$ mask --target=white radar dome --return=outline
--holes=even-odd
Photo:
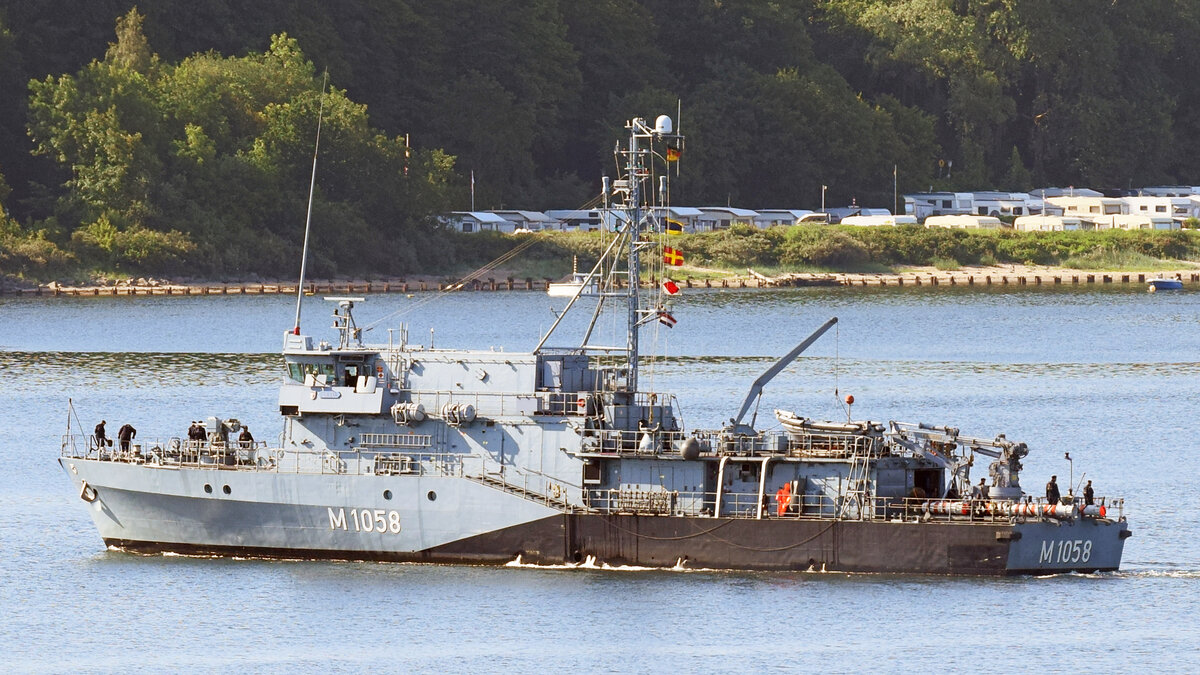
[[[656,133],[665,135],[673,133],[673,126],[672,121],[670,117],[666,115],[661,115],[656,118],[655,129]]]

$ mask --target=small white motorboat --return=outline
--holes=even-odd
[[[582,296],[599,296],[599,286],[597,277],[589,278],[589,272],[579,272],[577,268],[577,257],[573,262],[573,272],[567,280],[547,283],[547,295],[554,297],[574,297],[577,293]]]

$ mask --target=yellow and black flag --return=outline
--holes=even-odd
[[[672,235],[678,235],[683,234],[684,228],[684,224],[677,220],[666,218],[666,233]]]

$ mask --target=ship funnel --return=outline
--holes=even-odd
[[[661,115],[656,118],[655,127],[655,132],[660,135],[670,135],[673,131],[673,124],[671,118],[666,115]]]

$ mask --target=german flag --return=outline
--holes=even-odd
[[[681,151],[679,148],[669,145],[666,148],[666,161],[671,162],[678,161],[681,155]]]
[[[669,247],[664,247],[663,256],[664,263],[673,266],[682,266],[684,262],[683,254],[680,250]]]
[[[684,225],[682,222],[668,218],[666,220],[666,233],[672,235],[679,235],[683,233]]]

